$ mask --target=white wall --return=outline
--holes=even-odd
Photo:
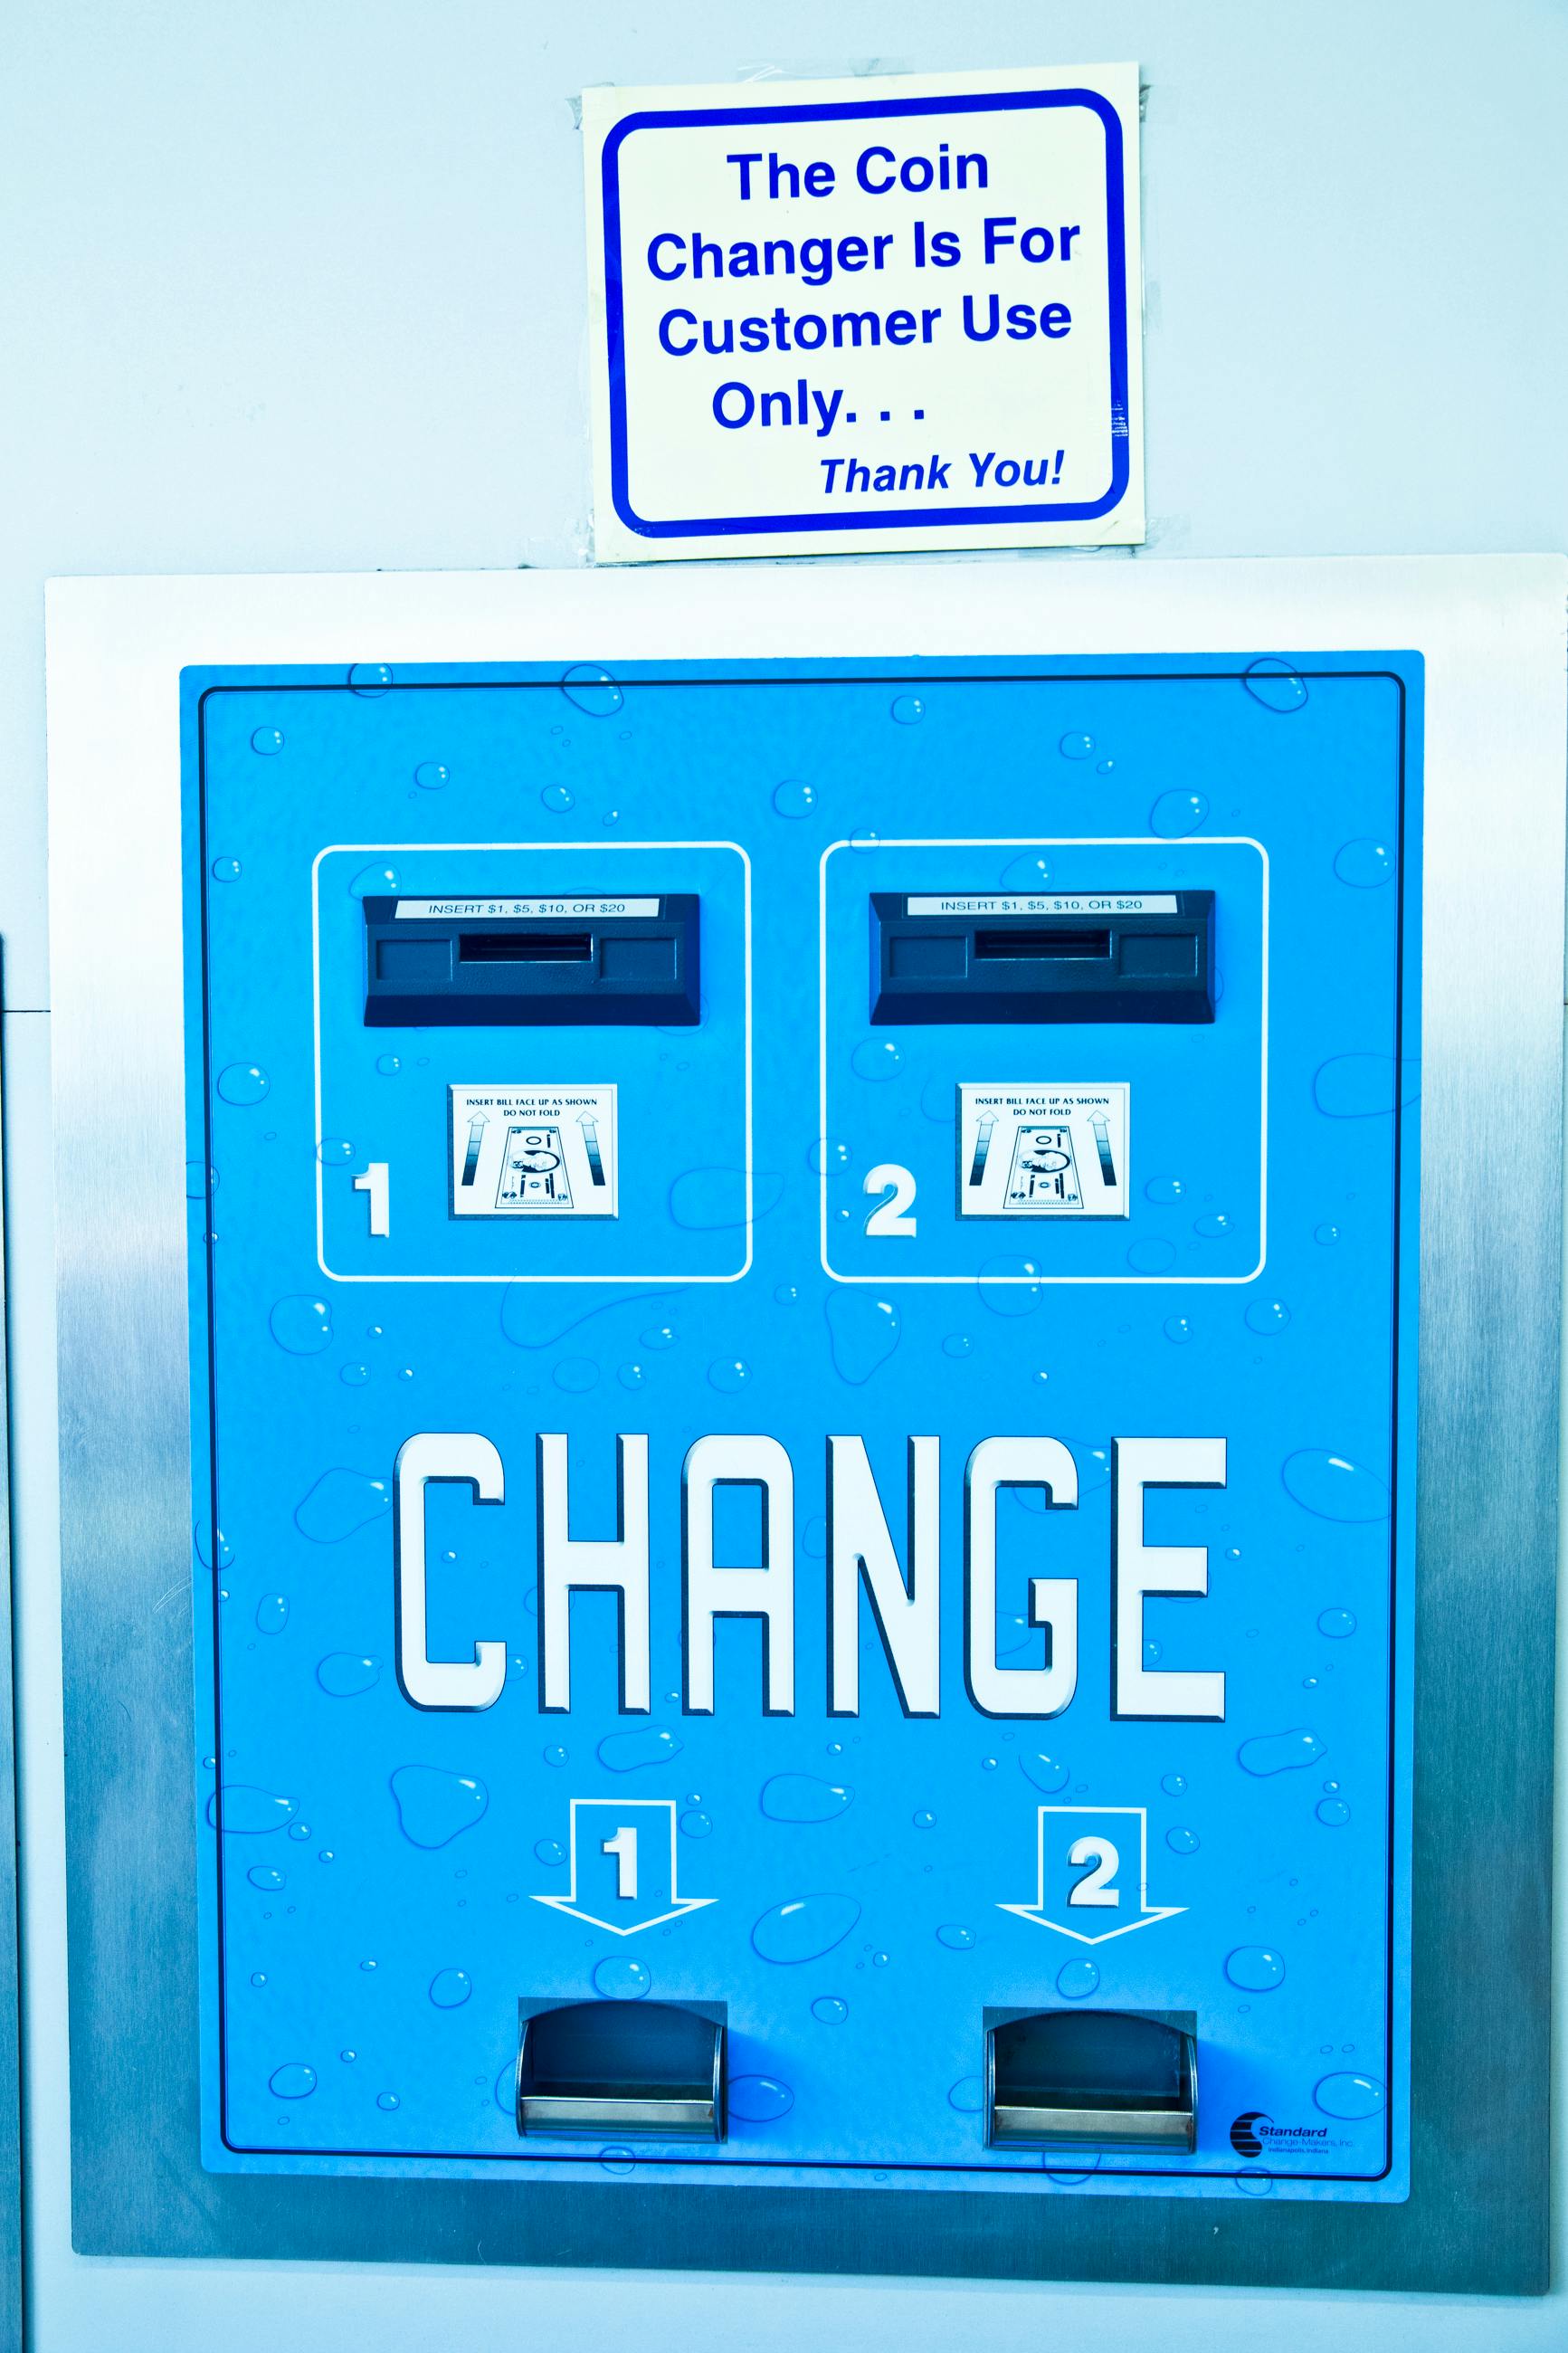
[[[4,940],[32,2177],[31,2297],[37,2353],[341,2347],[429,2353],[486,2340],[664,2353],[711,2335],[740,2353],[809,2341],[916,2353],[1001,2334],[1047,2348],[1234,2352],[1329,2331],[1344,2348],[1542,2348],[1568,2344],[1568,2305],[885,2284],[81,2262],[68,2252],[47,1059],[40,583],[47,574],[570,565],[584,561],[587,517],[580,163],[571,100],[585,84],[1138,58],[1150,88],[1145,148],[1150,543],[1134,562],[1201,554],[1549,549],[1568,546],[1562,106],[1568,22],[1556,0],[1327,0],[1293,11],[1237,0],[995,1],[963,11],[929,0],[800,0],[784,26],[752,0],[582,0],[558,12],[495,0],[11,0],[0,102],[0,654],[6,719],[0,770],[0,935]]]

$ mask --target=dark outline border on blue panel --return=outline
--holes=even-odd
[[[1006,685],[1085,682],[1168,685],[1246,681],[1226,656],[1193,656],[1183,669],[1123,668],[1119,658],[1085,666],[987,659],[913,662],[691,660],[621,665],[619,678],[642,689],[956,684]],[[1396,2038],[1395,1926],[1399,1913],[1397,1726],[1402,1485],[1407,1450],[1401,1398],[1413,1386],[1414,1369],[1405,1364],[1416,1271],[1405,1261],[1410,1236],[1404,1208],[1407,1139],[1403,1085],[1392,1108],[1394,1176],[1389,1363],[1390,1500],[1387,1560],[1389,1636],[1385,1699],[1389,1761],[1384,1885],[1384,2080],[1390,2086],[1411,2076]],[[273,2178],[342,2181],[339,2165],[448,2162],[476,2180],[475,2168],[508,2168],[502,2179],[521,2179],[527,2166],[595,2169],[600,2151],[553,2147],[495,2152],[458,2148],[317,2147],[237,2140],[230,2133],[226,1865],[223,1849],[224,1775],[220,1761],[205,1819],[213,1837],[217,2138],[235,2158],[283,2158]],[[201,1114],[204,1163],[214,1163],[210,930],[211,885],[206,707],[216,697],[265,685],[274,693],[309,695],[353,691],[338,675],[322,676],[236,671],[197,689],[195,756],[201,1024]],[[1390,682],[1396,694],[1397,912],[1393,968],[1392,1042],[1396,1068],[1419,1060],[1418,1006],[1411,1007],[1405,984],[1414,894],[1419,936],[1419,887],[1407,871],[1406,828],[1413,779],[1408,756],[1410,680],[1391,662],[1373,655],[1363,667],[1332,668],[1307,658],[1295,666],[1300,679]],[[982,2196],[988,2182],[1014,2175],[1038,2177],[1038,2163],[906,2162],[873,2155],[864,2158],[795,2158],[785,2169],[805,2175],[938,2177]],[[215,1234],[201,1243],[205,1358],[197,1377],[205,1403],[205,1461],[193,1465],[213,1529],[221,1528]],[[476,665],[431,666],[434,675],[404,675],[388,691],[556,691],[558,677],[540,665],[496,665],[488,676]],[[733,2192],[747,2171],[776,2180],[778,2161],[726,2153],[721,2157],[662,2155],[656,2161],[677,2187],[677,2168],[695,2178],[717,2165],[731,2178],[716,2186]],[[1100,2180],[1234,2183],[1245,2168],[1101,2164]],[[1279,2183],[1376,2187],[1395,2167],[1393,2106],[1384,2110],[1382,2163],[1372,2171],[1269,2172]],[[216,1757],[223,1758],[224,1653],[215,1554],[210,1613],[212,1736]],[[1415,2122],[1408,2111],[1403,2143],[1408,2162]],[[829,2195],[847,2194],[847,2180],[825,2183]],[[1405,1913],[1414,1904],[1406,1863]]]
[[[813,106],[728,108],[642,112],[622,118],[605,138],[600,161],[605,297],[606,374],[610,417],[611,497],[616,517],[626,529],[645,538],[724,537],[770,532],[846,532],[1096,520],[1120,505],[1131,480],[1124,146],[1120,115],[1101,94],[1080,88],[982,95],[844,102]],[[1106,132],[1107,281],[1110,304],[1111,482],[1100,501],[1064,503],[1041,501],[1005,507],[921,508],[896,513],[790,514],[653,522],[637,515],[631,503],[628,476],[626,358],[618,159],[621,147],[633,132],[653,129],[706,128],[735,124],[892,119],[937,114],[983,113],[1068,106],[1085,107],[1100,118]]]

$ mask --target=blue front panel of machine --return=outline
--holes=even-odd
[[[188,673],[184,806],[205,2162],[219,2169],[514,2173],[1133,2195],[1404,2196],[1421,666],[1413,656],[1279,657],[1132,661],[716,666]],[[518,2131],[518,2010],[601,2000],[706,2006],[728,2021],[728,2126],[722,2139]],[[1149,2013],[1190,2028],[1198,2066],[1196,2143],[1010,2143],[988,2105],[986,2026],[1038,2012]]]

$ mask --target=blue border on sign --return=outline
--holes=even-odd
[[[735,535],[760,532],[884,530],[931,526],[1097,519],[1113,509],[1125,494],[1131,474],[1123,140],[1117,110],[1098,91],[1068,90],[771,108],[759,107],[635,113],[617,122],[605,141],[601,162],[605,282],[612,504],[626,529],[648,538]],[[925,508],[891,514],[795,514],[653,522],[637,515],[631,503],[627,469],[626,356],[618,157],[624,142],[636,131],[773,122],[801,122],[1068,107],[1084,106],[1100,117],[1106,132],[1108,281],[1110,312],[1110,383],[1111,483],[1106,494],[1096,501],[1066,503],[1042,500],[1005,507]]]

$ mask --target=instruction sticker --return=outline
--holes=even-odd
[[[1065,1087],[960,1083],[957,1183],[959,1212],[963,1217],[1125,1217],[1128,1213],[1129,1086],[1118,1082]]]
[[[455,1217],[616,1217],[616,1088],[613,1083],[565,1088],[449,1087],[451,1214]]]

